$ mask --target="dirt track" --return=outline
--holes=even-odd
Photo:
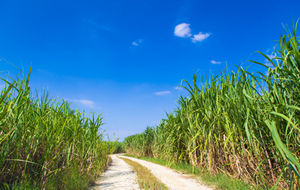
[[[112,155],[112,164],[105,173],[101,176],[101,180],[92,188],[95,189],[113,189],[111,190],[139,189],[136,178],[136,174],[133,171],[130,166],[126,164],[123,160],[119,159],[118,156],[123,157],[125,156],[116,155]],[[148,168],[153,174],[157,178],[163,183],[171,190],[211,190],[213,189],[201,184],[195,180],[190,178],[185,175],[180,174],[177,172],[169,168],[139,159],[129,157],[125,157],[134,161]]]
[[[128,164],[127,164],[121,159],[116,156],[117,155],[112,155],[111,158],[112,158],[112,162],[108,169],[102,174],[100,180],[96,182],[96,184],[92,187],[89,189],[98,190],[102,189],[105,190],[138,190],[139,186],[136,179],[137,177],[135,173]]]

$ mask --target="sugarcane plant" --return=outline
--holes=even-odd
[[[92,113],[88,118],[84,112],[71,108],[71,104],[65,100],[58,101],[54,98],[50,98],[48,92],[37,93],[33,93],[30,88],[29,82],[31,71],[31,66],[28,76],[23,79],[7,77],[2,79],[6,84],[0,95],[0,183],[0,189],[24,189],[28,188],[35,189],[64,189],[68,188],[73,189],[84,188],[104,169],[110,149],[103,141],[103,133],[100,128],[103,123],[103,118]]]
[[[125,138],[125,146],[128,152],[137,155],[159,157],[175,163],[185,162],[197,167],[205,168],[212,173],[225,173],[233,177],[242,178],[250,183],[266,188],[286,188],[295,189],[300,188],[299,177],[300,166],[299,162],[300,130],[299,124],[300,102],[300,53],[299,49],[300,45],[296,23],[293,27],[292,32],[287,31],[280,38],[279,43],[274,52],[274,59],[260,52],[262,56],[268,60],[269,64],[251,61],[256,64],[268,68],[267,73],[258,72],[252,73],[240,66],[236,72],[226,69],[208,79],[203,75],[199,81],[199,75],[195,73],[191,84],[185,79],[182,86],[189,94],[185,97],[181,96],[178,100],[177,108],[172,112],[167,114],[167,119],[163,119],[159,125],[152,128],[151,137],[146,146],[147,133],[138,134]],[[146,147],[150,147],[151,151],[145,151]]]

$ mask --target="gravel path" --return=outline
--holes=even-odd
[[[212,188],[207,187],[192,179],[169,168],[146,161],[137,159],[136,158],[128,157],[117,155],[111,155],[112,162],[108,169],[102,174],[100,180],[93,186],[88,189],[98,190],[102,189],[107,190],[134,190],[139,189],[139,185],[137,183],[137,177],[135,173],[130,166],[118,157],[122,157],[127,158],[140,164],[148,168],[153,174],[157,178],[163,183],[171,190],[212,190]]]
[[[99,190],[101,189],[106,190],[137,190],[139,189],[139,185],[137,183],[137,177],[135,173],[127,163],[126,163],[115,155],[112,155],[111,158],[112,158],[112,162],[108,169],[102,174],[100,180],[96,182],[97,183],[88,189]]]
[[[212,188],[210,188],[199,183],[195,180],[187,177],[172,170],[172,169],[159,165],[150,162],[129,157],[121,156],[119,157],[122,157],[127,158],[140,164],[146,167],[152,172],[155,177],[159,179],[163,183],[171,190],[212,190]]]

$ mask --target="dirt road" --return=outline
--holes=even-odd
[[[137,190],[139,189],[139,185],[137,183],[137,177],[135,173],[129,165],[125,163],[122,159],[118,158],[115,154],[110,157],[112,158],[112,162],[108,169],[102,174],[100,180],[96,182],[96,184],[92,187],[88,189],[93,190],[122,190]]]
[[[110,189],[115,190],[120,189],[139,189],[136,178],[136,174],[132,170],[129,165],[128,165],[122,160],[117,157],[122,157],[127,158],[140,164],[148,168],[152,172],[154,176],[167,186],[171,190],[211,190],[213,189],[201,184],[195,180],[190,178],[175,171],[169,168],[149,162],[141,160],[135,158],[120,156],[112,155],[112,165],[108,169],[102,176],[101,179],[93,189]]]

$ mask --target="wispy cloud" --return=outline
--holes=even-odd
[[[72,99],[66,98],[65,100],[72,102],[77,104],[77,103],[87,107],[93,108],[95,106],[95,102],[91,101],[92,100],[80,99],[81,100],[76,99]]]
[[[177,24],[179,25],[175,26],[174,35],[180,37],[191,37],[192,34],[191,33],[190,24],[184,23],[180,23],[182,24]]]
[[[93,20],[91,19],[82,19],[83,22],[96,27],[99,27],[105,30],[110,31],[110,28],[106,26],[99,24]]]
[[[269,74],[269,72],[267,71],[265,71],[265,75],[268,76]]]
[[[183,90],[183,88],[178,86],[173,89],[179,90]]]
[[[143,41],[140,39],[137,40],[132,42],[132,45],[135,46],[139,46],[139,44]]]
[[[278,45],[274,45],[272,48],[268,49],[265,53],[267,53],[271,51],[273,52],[277,46]]]
[[[85,106],[90,107],[94,107],[95,105],[95,103],[93,101],[89,100],[82,99],[77,101],[79,102],[79,103]]]
[[[266,54],[266,56],[267,56],[271,59],[275,58],[275,55],[273,54]],[[266,61],[268,61],[267,58]]]
[[[196,43],[197,42],[201,42],[209,37],[211,34],[207,33],[203,34],[202,32],[199,32],[199,34],[193,35],[192,42]]]
[[[214,64],[221,64],[221,62],[213,60],[211,60],[211,63]]]
[[[0,89],[3,89],[5,86],[5,84],[0,84]]]
[[[154,92],[154,95],[158,96],[162,96],[172,93],[169,91],[162,91],[160,92]]]
[[[274,67],[272,63],[268,62],[264,64],[269,67]]]
[[[267,59],[265,59],[265,63],[264,64],[270,68],[273,69],[275,69],[274,65]],[[271,58],[271,60],[275,58],[276,56],[273,54],[266,54],[267,58],[268,56],[270,60]],[[269,72],[267,71],[265,71],[265,75],[268,76],[269,74]],[[276,61],[273,62],[276,64]]]
[[[268,59],[265,59],[265,65],[272,68],[273,70],[275,68],[271,62],[270,63]],[[274,54],[266,54],[266,56],[268,56],[271,60],[276,57],[275,56]]]

